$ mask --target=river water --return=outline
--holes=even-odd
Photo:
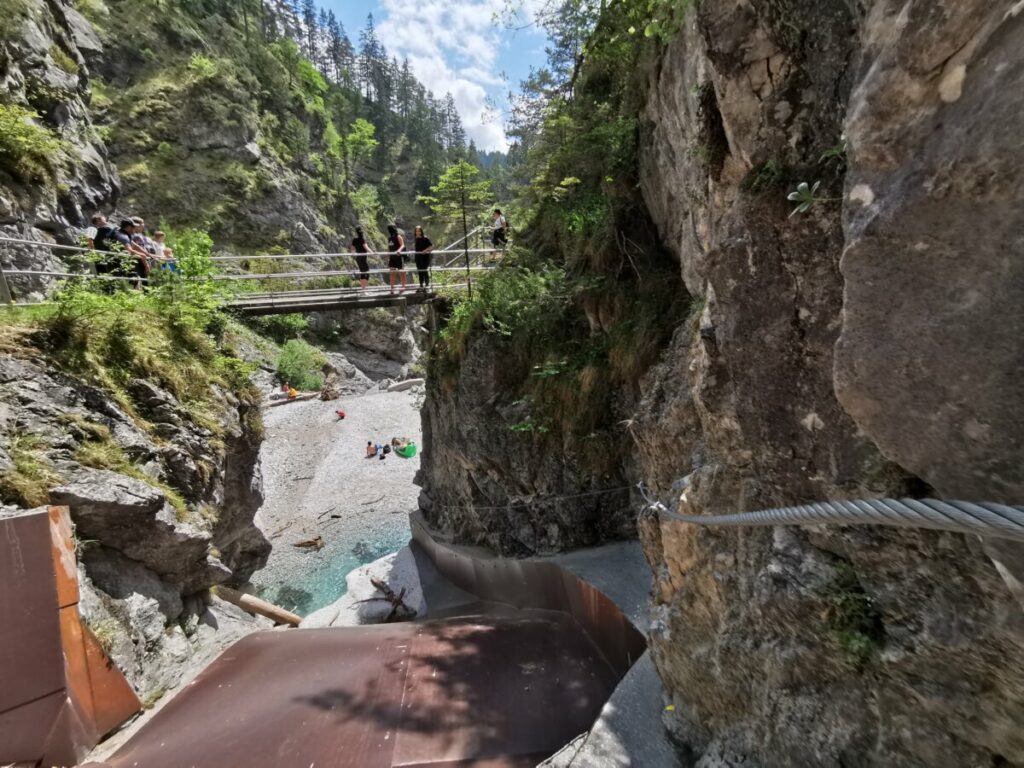
[[[419,489],[412,482],[419,465],[419,456],[406,460],[390,454],[384,461],[364,458],[367,441],[385,442],[396,436],[421,441],[418,405],[423,393],[414,390],[400,393],[372,392],[331,402],[314,400],[265,409],[266,438],[261,451],[265,501],[255,521],[274,546],[266,567],[252,576],[252,583],[263,598],[303,616],[336,600],[346,591],[345,578],[350,571],[402,547],[409,539],[408,513],[415,508]],[[320,536],[325,544],[320,550],[293,546]],[[340,408],[346,411],[346,418],[340,421],[334,412]]]

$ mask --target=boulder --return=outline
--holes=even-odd
[[[155,600],[166,623],[177,619],[184,610],[182,597],[177,587],[166,583],[153,571],[141,563],[125,556],[116,550],[98,543],[84,545],[81,549],[81,559],[94,585],[115,599],[126,599],[135,594]]]
[[[95,540],[146,566],[165,580],[191,591],[224,581],[230,574],[224,566],[208,556],[211,540],[209,534],[177,519],[163,492],[141,481],[111,471],[81,468],[71,482],[53,489],[51,493],[51,503],[69,506],[78,532],[82,538]]]
[[[888,22],[891,3],[877,3],[869,18],[863,73],[851,97],[847,127],[850,155],[844,222],[847,243],[841,263],[845,283],[841,334],[836,347],[835,386],[842,405],[881,451],[949,498],[1017,504],[1024,498],[1024,214],[1023,146],[1020,141],[1020,116],[1024,111],[1024,14],[1003,4],[977,1],[952,4],[945,15],[932,14],[924,3],[914,4],[906,23],[893,30]]]

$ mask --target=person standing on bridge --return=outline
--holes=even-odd
[[[424,292],[429,289],[430,281],[430,269],[432,257],[431,255],[434,248],[432,241],[426,237],[422,227],[418,226],[414,229],[415,262],[416,266],[420,292]]]
[[[403,253],[405,249],[404,237],[400,234],[394,225],[388,225],[389,239],[388,243],[389,259],[389,272],[390,293],[395,294],[396,273],[399,278],[401,286],[399,292],[403,294],[406,289],[406,275],[404,268]]]
[[[507,244],[508,240],[508,223],[506,217],[503,215],[501,210],[496,208],[492,213],[492,244],[494,248],[503,250]]]
[[[373,250],[373,246],[365,238],[363,229],[360,227],[356,227],[355,236],[351,242],[350,247],[350,252],[355,254],[355,258],[359,272],[357,275],[361,289],[365,291],[368,286],[369,272],[368,253]]]

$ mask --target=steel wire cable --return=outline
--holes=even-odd
[[[723,515],[683,515],[669,510],[663,505],[648,498],[649,508],[655,508],[671,520],[708,527],[739,527],[836,524],[845,525],[869,524],[889,527],[940,530],[1020,541],[1024,541],[1024,507],[983,502],[951,501],[932,499],[874,499],[825,502]],[[647,498],[646,490],[641,487],[641,493]]]

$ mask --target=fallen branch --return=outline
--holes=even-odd
[[[416,611],[403,602],[407,590],[403,587],[397,595],[387,583],[380,579],[371,577],[370,582],[377,590],[383,593],[384,597],[376,597],[358,601],[359,603],[376,602],[387,602],[392,605],[392,609],[382,623],[387,623],[410,620],[416,616]]]
[[[332,507],[328,509],[324,512],[320,514],[317,518],[318,522],[320,520],[328,514],[332,512],[336,509],[336,506],[332,506]]]
[[[319,535],[311,539],[294,543],[293,546],[297,548],[301,548],[318,550],[322,549],[325,544],[322,537]]]
[[[275,532],[270,535],[269,539],[274,539],[280,536],[282,533],[293,525],[295,521],[290,521]]]
[[[319,396],[319,393],[315,392],[313,393],[309,393],[301,394],[296,397],[269,403],[267,407],[277,407],[296,402],[311,400]]]
[[[378,498],[374,500],[362,503],[363,506],[367,505],[374,504],[384,499],[386,495],[385,493],[384,495],[382,495]]]

